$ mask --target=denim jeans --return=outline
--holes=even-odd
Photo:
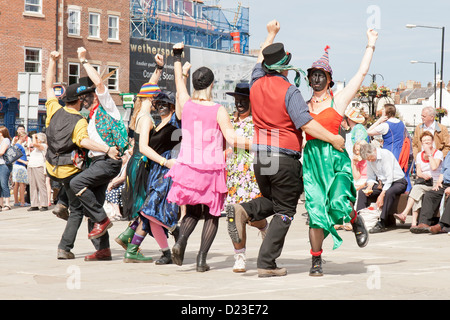
[[[1,192],[0,196],[3,198],[9,198],[10,196],[9,179],[12,169],[12,165],[0,164],[0,192]]]

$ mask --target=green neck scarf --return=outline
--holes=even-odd
[[[268,65],[264,63],[264,65],[268,70],[280,72],[288,70],[293,70],[297,73],[296,74],[294,81],[296,88],[300,86],[301,79],[301,75],[299,74],[302,74],[306,82],[308,83],[308,79],[307,79],[305,71],[304,71],[300,68],[295,68],[294,66],[290,65],[284,65],[284,64],[288,58],[287,54],[283,59],[276,63],[271,65]]]

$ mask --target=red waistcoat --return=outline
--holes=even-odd
[[[296,129],[287,111],[285,100],[286,93],[291,84],[279,76],[266,75],[255,81],[251,88],[250,93],[251,107],[255,133],[254,132],[253,143],[261,145],[267,145],[279,147],[296,151],[301,151],[302,141],[302,131]]]

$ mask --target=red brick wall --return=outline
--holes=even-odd
[[[18,72],[25,72],[25,65],[24,61],[25,47],[41,48],[41,71],[43,75],[45,74],[48,57],[51,51],[55,49],[55,23],[56,1],[43,1],[42,15],[28,15],[24,14],[24,0],[18,0],[10,1],[4,0],[0,0],[0,96],[20,98],[17,89]],[[45,98],[41,93],[40,98]]]
[[[119,91],[124,93],[128,92],[129,82],[129,0],[116,0],[112,1],[104,0],[72,0],[65,2],[63,25],[62,29],[64,41],[63,56],[63,78],[66,83],[68,80],[68,62],[77,59],[77,48],[81,46],[85,47],[88,52],[87,59],[101,67],[100,73],[109,65],[119,65]],[[67,24],[68,18],[68,5],[74,5],[81,8],[81,20],[80,37],[69,37]],[[100,13],[100,39],[89,39],[89,11]],[[108,14],[115,14],[119,15],[119,41],[108,41]],[[122,100],[118,93],[113,93],[114,99],[117,105],[122,105]],[[86,76],[83,66],[81,68],[81,76]]]

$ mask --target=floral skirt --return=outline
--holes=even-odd
[[[29,184],[28,179],[27,168],[24,166],[15,164],[13,165],[12,176],[12,180],[13,182]]]

